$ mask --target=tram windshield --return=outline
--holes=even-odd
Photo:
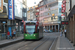
[[[35,31],[35,25],[26,25],[26,32],[29,34],[33,34]]]

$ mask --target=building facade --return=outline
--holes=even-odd
[[[70,24],[66,25],[67,33],[67,37],[74,45],[75,47],[75,2],[74,4],[75,0],[66,0],[66,7],[67,17],[66,21],[67,19],[69,23]]]
[[[23,18],[22,18],[25,22],[27,19],[27,0],[23,0],[23,4],[22,15]]]
[[[30,21],[36,21],[36,8],[39,6],[35,5],[37,6],[30,7],[27,12],[27,20]]]
[[[21,30],[21,22],[23,17],[22,13],[23,5],[23,0],[13,0],[13,4],[14,2],[13,7],[14,7],[13,10],[10,11],[10,14],[9,14],[8,10],[9,12],[9,8],[12,8],[10,7],[12,6],[7,4],[11,4],[11,0],[1,0],[2,4],[3,2],[2,8],[3,6],[3,12],[0,13],[0,33],[6,33],[8,30],[10,33],[10,37],[12,34],[12,30],[16,29],[17,32],[20,32]],[[14,15],[11,16],[15,18],[13,19],[9,19],[10,16],[9,15],[13,13],[11,12],[14,12]],[[10,1],[10,2],[9,3],[9,1]],[[1,8],[1,7],[0,6],[0,8]]]
[[[40,22],[42,22],[45,29],[50,30],[52,30],[54,32],[59,31],[59,27],[60,21],[58,19],[58,0],[42,0],[39,4],[39,18]]]

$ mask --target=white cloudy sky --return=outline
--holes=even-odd
[[[27,6],[30,7],[31,7],[38,4],[41,0],[27,0]],[[36,2],[36,4],[33,3]]]

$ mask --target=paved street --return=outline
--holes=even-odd
[[[5,46],[7,47],[0,48],[0,50],[48,50],[52,48],[53,46],[51,45],[55,42],[53,41],[56,41],[58,36],[59,36],[59,33],[44,33],[44,38],[38,41],[23,41],[16,43],[15,43],[11,45]],[[54,36],[54,34],[55,34],[55,35]]]
[[[0,50],[75,50],[75,12],[74,14],[75,10],[75,0],[0,0]]]
[[[19,42],[11,44],[11,45],[6,46],[2,48],[0,48],[0,50],[74,50],[75,46],[74,48],[73,46],[67,38],[66,39],[64,35],[62,36],[61,37],[59,32],[54,32],[52,33],[46,33],[42,34],[44,35],[43,39],[42,39],[38,41],[23,41],[23,40]]]

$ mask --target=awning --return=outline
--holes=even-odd
[[[68,16],[69,18],[73,16],[75,13],[75,4],[74,6],[70,12]]]

